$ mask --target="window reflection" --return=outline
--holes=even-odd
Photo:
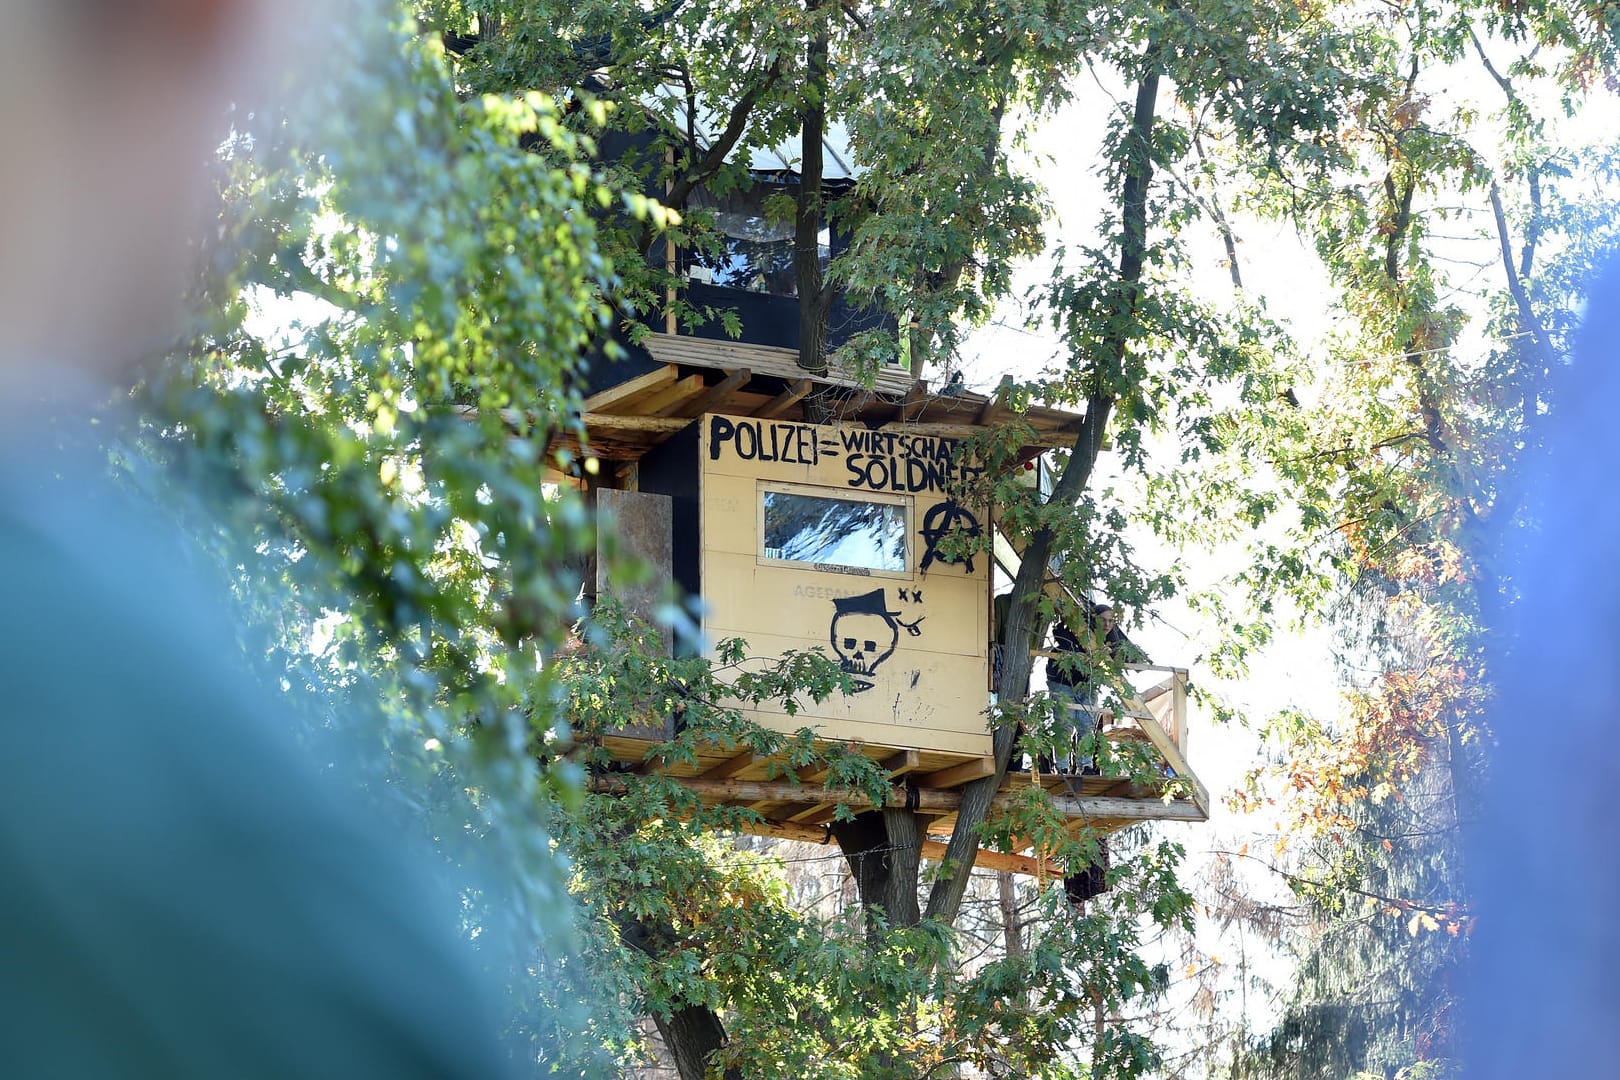
[[[797,277],[794,265],[794,222],[784,188],[761,183],[719,198],[703,188],[693,194],[691,205],[712,210],[718,241],[716,250],[693,252],[686,272],[692,279],[720,286],[779,296],[797,296]],[[830,258],[830,231],[824,226],[818,234],[818,254],[824,271]]]
[[[867,569],[897,572],[907,570],[907,516],[904,504],[818,496],[776,491],[764,491],[764,554],[766,558],[817,563],[828,563]]]

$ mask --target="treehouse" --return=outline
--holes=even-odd
[[[631,351],[640,371],[614,370],[618,380],[595,391],[585,403],[586,448],[600,460],[595,497],[621,543],[703,600],[702,629],[709,648],[725,638],[743,638],[754,657],[819,648],[847,673],[854,690],[787,714],[779,708],[755,708],[750,718],[775,731],[813,728],[820,739],[855,745],[890,772],[896,802],[932,815],[929,833],[948,835],[963,785],[994,773],[988,714],[992,695],[992,563],[1015,574],[1020,554],[990,513],[958,504],[949,491],[974,465],[957,454],[959,441],[1013,415],[999,395],[934,394],[898,367],[882,372],[870,389],[845,372],[808,375],[792,349],[655,333]],[[1205,821],[1208,797],[1187,764],[1185,669],[1127,664],[1133,687],[1102,716],[1105,737],[1146,747],[1161,775],[1186,781],[1172,798],[1159,783],[1025,771],[1008,774],[998,799],[1034,782],[1044,786],[1068,821],[1111,829],[1144,819]],[[625,768],[664,771],[710,802],[750,806],[764,818],[761,833],[821,842],[839,804],[870,808],[864,795],[824,786],[814,769],[784,777],[780,762],[720,745],[707,749],[695,767],[649,761],[649,750],[675,732],[660,728],[629,728],[604,735],[603,746]],[[1035,434],[1021,453],[1030,460],[1047,448],[1071,445],[1078,415],[1035,407],[1020,415]],[[990,552],[953,559],[941,543],[947,535],[988,533]],[[1035,873],[1037,858],[985,851],[980,864]],[[837,419],[813,424],[805,413],[813,394]],[[930,839],[923,855],[939,858],[943,845]],[[626,596],[631,607],[652,603],[647,594]]]
[[[947,386],[937,393],[897,364],[864,381],[835,366],[814,374],[798,365],[801,304],[793,254],[793,233],[767,205],[796,197],[796,145],[777,151],[753,150],[748,166],[753,184],[714,193],[695,187],[688,203],[710,212],[721,242],[700,253],[661,243],[648,255],[681,281],[686,304],[736,314],[745,340],[727,340],[715,319],[679,335],[673,314],[646,328],[650,332],[592,366],[583,418],[587,452],[601,464],[588,483],[621,545],[703,600],[702,631],[709,650],[725,638],[742,638],[757,658],[818,647],[847,673],[853,690],[788,714],[779,708],[753,709],[751,719],[781,732],[812,728],[820,740],[855,746],[889,772],[895,802],[929,815],[931,837],[949,835],[964,784],[995,774],[988,715],[993,702],[992,594],[997,572],[1015,574],[1020,550],[998,527],[993,509],[961,505],[950,496],[956,481],[978,466],[957,451],[962,440],[1014,417],[1007,401]],[[999,800],[1034,782],[1046,788],[1068,821],[1111,829],[1144,819],[1205,821],[1209,800],[1187,763],[1185,670],[1131,664],[1132,685],[1103,716],[1106,738],[1145,747],[1164,783],[1022,771],[1005,777]],[[648,752],[675,732],[655,726],[607,732],[602,744],[621,769],[662,771],[709,802],[752,807],[768,836],[823,841],[839,804],[869,810],[866,795],[827,786],[814,768],[783,775],[783,762],[720,745],[706,748],[696,765],[662,763]],[[1047,449],[1072,446],[1081,416],[1033,406],[1017,415],[1033,433],[1021,456],[1031,462]],[[859,332],[898,334],[899,327],[834,295],[824,320],[829,351]],[[839,199],[859,183],[846,141],[836,131],[822,143],[821,196]],[[710,110],[684,111],[677,94],[669,134],[707,155],[722,136]],[[1032,873],[1045,870],[1037,857],[984,851],[978,864]],[[660,589],[619,590],[606,579],[595,583],[649,614]],[[977,535],[985,552],[953,559],[946,536]],[[819,235],[823,262],[842,251],[846,239],[830,223]],[[938,859],[944,846],[927,838],[922,855]]]

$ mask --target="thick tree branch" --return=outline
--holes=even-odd
[[[1496,624],[1496,608],[1501,598],[1501,582],[1488,556],[1481,512],[1476,505],[1475,493],[1446,431],[1434,381],[1425,367],[1425,358],[1435,352],[1419,339],[1420,330],[1415,327],[1405,346],[1404,360],[1412,372],[1425,443],[1429,447],[1443,494],[1451,496],[1444,501],[1457,512],[1461,520],[1455,534],[1459,547],[1469,555],[1474,569],[1474,593],[1486,625]],[[1482,775],[1478,768],[1478,748],[1465,746],[1460,724],[1446,724],[1446,740],[1450,754],[1449,775],[1458,804],[1467,808],[1466,817],[1477,817],[1478,790],[1470,778]],[[1393,177],[1393,154],[1400,149],[1397,139],[1384,186],[1395,210],[1392,219],[1394,227],[1388,239],[1385,270],[1393,287],[1402,284],[1398,254],[1411,222],[1411,204],[1417,181],[1411,179],[1397,201]],[[1455,763],[1474,759],[1475,768],[1461,771]],[[1504,248],[1504,261],[1511,264],[1511,248]],[[1500,200],[1493,183],[1493,204],[1499,208]],[[1499,219],[1499,228],[1505,236],[1505,219]],[[1401,531],[1416,524],[1410,521]],[[1407,98],[1412,89],[1408,81]]]
[[[1230,278],[1235,290],[1242,293],[1243,286],[1236,244],[1236,237],[1220,204],[1217,190],[1211,190],[1208,201],[1211,216],[1221,237],[1226,252]],[[1207,164],[1207,158],[1200,135],[1195,131],[1193,137],[1192,144],[1201,166]]]
[[[1406,238],[1412,219],[1412,208],[1416,187],[1416,180],[1410,178],[1402,190],[1397,187],[1392,168],[1384,177],[1384,189],[1391,213],[1387,234],[1384,267],[1386,276],[1393,284],[1400,280],[1400,245]]]
[[[729,112],[725,126],[701,158],[674,181],[665,197],[665,204],[678,209],[684,206],[692,191],[722,167],[746,130],[754,109],[760,97],[774,86],[781,75],[782,65],[779,57],[762,74],[735,102]]]
[[[1346,892],[1379,902],[1404,912],[1422,912],[1449,919],[1458,920],[1472,918],[1472,910],[1455,902],[1436,902],[1392,895],[1364,889],[1339,882],[1333,886],[1337,891]],[[1256,863],[1288,882],[1290,886],[1296,886],[1302,889],[1323,889],[1323,883],[1290,872],[1248,851],[1214,850],[1212,854],[1238,859],[1245,859]],[[1453,825],[1440,832],[1454,831]]]
[[[858,29],[865,33],[870,31],[870,24],[858,11],[854,0],[840,0],[840,10]]]
[[[1530,217],[1526,225],[1524,242],[1520,253],[1519,274],[1521,278],[1529,276],[1532,270],[1538,242],[1543,223],[1542,196],[1539,166],[1532,165],[1527,168],[1527,182],[1529,191]]]
[[[1518,102],[1518,96],[1510,80],[1501,74],[1491,61],[1475,31],[1470,25],[1468,32],[1470,40],[1487,72],[1503,91],[1511,102]]]
[[[721,168],[744,134],[759,98],[773,87],[781,76],[782,63],[779,57],[770,64],[758,79],[741,95],[728,112],[727,123],[700,159],[683,170],[680,176],[672,181],[662,200],[664,205],[681,210],[695,189],[711,177]],[[688,92],[687,140],[694,153],[696,144],[695,123],[696,111],[695,96]],[[642,226],[639,238],[639,250],[648,252],[655,241],[655,226],[649,221]]]
[[[708,1063],[713,1054],[725,1046],[726,1038],[723,1026],[714,1011],[704,1006],[688,1005],[674,1011],[667,1017],[653,1013],[653,1020],[674,1061],[680,1080],[706,1080],[710,1075]],[[724,1070],[724,1080],[742,1080],[740,1071],[733,1067]]]
[[[920,919],[917,891],[923,832],[917,812],[901,807],[887,807],[858,814],[848,821],[836,822],[830,827],[854,877],[860,902],[866,910],[868,940],[876,947],[887,930],[873,916],[875,912],[882,912],[887,927],[915,926]]]
[[[1513,300],[1522,326],[1531,335],[1536,347],[1539,369],[1545,371],[1552,359],[1552,346],[1544,327],[1535,314],[1518,269],[1515,265],[1507,223],[1497,183],[1493,178],[1489,186],[1489,196],[1498,236],[1500,250],[1509,293]]]
[[[1531,273],[1542,224],[1542,198],[1540,170],[1534,163],[1525,166],[1531,212],[1516,266],[1514,261],[1510,236],[1497,181],[1493,178],[1488,189],[1509,293],[1515,305],[1521,326],[1533,338],[1536,354],[1532,376],[1523,380],[1521,391],[1521,424],[1527,429],[1535,423],[1542,379],[1552,363],[1553,353],[1551,342],[1542,323],[1535,314],[1523,281]],[[1483,66],[1505,95],[1511,110],[1523,110],[1524,104],[1511,80],[1495,68],[1478,36],[1470,28],[1469,37]]]
[[[1097,367],[1104,368],[1096,380],[1068,463],[1053,490],[1050,503],[1060,506],[1072,505],[1088,485],[1102,448],[1105,431],[1118,395],[1118,378],[1131,334],[1147,252],[1147,195],[1153,168],[1152,141],[1159,82],[1158,46],[1151,46],[1145,58],[1145,72],[1138,86],[1131,126],[1126,137],[1126,154],[1122,200],[1122,233],[1117,295],[1121,308],[1109,322],[1111,329]],[[946,855],[949,870],[930,890],[926,917],[951,922],[958,916],[977,852],[977,833],[1006,774],[1016,736],[1012,725],[1002,724],[993,733],[995,773],[965,787]],[[1002,637],[1004,660],[1001,694],[1015,701],[1027,697],[1033,660],[1031,646],[1041,628],[1038,611],[1054,541],[1052,527],[1044,525],[1033,532],[1013,584],[1010,609]]]

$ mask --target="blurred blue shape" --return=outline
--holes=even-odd
[[[278,700],[246,678],[218,598],[201,584],[186,544],[107,482],[105,460],[52,450],[49,429],[0,432],[0,791],[0,1077],[501,1077],[513,1070],[496,1041],[496,1010],[455,927],[455,900],[437,888],[398,832],[385,829],[337,778],[320,775],[296,745]]]
[[[1504,575],[1519,596],[1492,624],[1491,660],[1499,694],[1490,716],[1496,739],[1481,820],[1468,824],[1467,866],[1478,917],[1465,991],[1467,1076],[1480,1078],[1620,1076],[1620,927],[1615,920],[1620,888],[1620,851],[1614,832],[1620,759],[1620,438],[1620,275],[1612,265],[1593,288],[1572,363],[1555,376],[1545,452],[1528,461],[1520,481],[1525,499],[1521,519],[1500,524]]]

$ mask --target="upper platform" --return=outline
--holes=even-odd
[[[708,338],[649,333],[640,346],[647,358],[621,381],[601,388],[586,399],[583,417],[591,454],[611,462],[634,462],[706,413],[723,413],[757,418],[803,421],[812,395],[830,407],[833,416],[869,427],[897,425],[896,430],[948,438],[962,438],[1017,417],[1033,429],[1029,452],[1071,446],[1081,418],[1078,414],[1036,406],[1015,414],[1002,392],[989,397],[971,392],[933,393],[907,370],[891,365],[876,372],[869,387],[857,372],[835,367],[822,376],[798,367],[796,350]]]

